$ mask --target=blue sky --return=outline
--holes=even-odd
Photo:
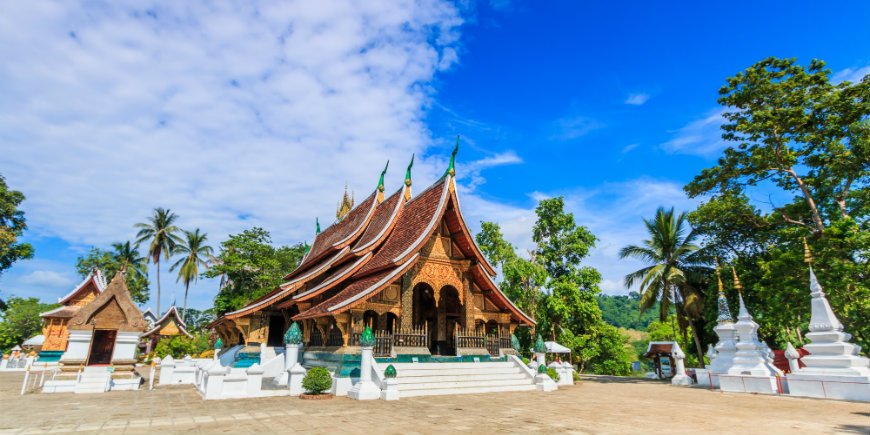
[[[314,217],[329,222],[345,184],[361,198],[373,188],[385,159],[392,162],[387,184],[398,188],[406,160],[416,152],[415,183],[420,189],[442,173],[455,134],[464,138],[457,164],[464,210],[469,221],[492,220],[501,223],[508,238],[521,250],[529,248],[536,200],[562,194],[580,224],[587,225],[601,240],[587,263],[601,269],[605,293],[626,293],[620,279],[638,264],[617,260],[617,250],[643,237],[641,217],[651,215],[659,204],[689,211],[697,202],[686,198],[680,188],[721,153],[717,91],[726,78],[767,56],[825,59],[839,81],[870,74],[870,4],[792,2],[786,7],[763,2],[671,3],[667,8],[647,2],[610,3],[505,1],[452,3],[435,0],[392,2],[323,2],[158,3],[138,6],[37,2],[6,3],[0,22],[0,148],[0,171],[12,187],[23,191],[30,229],[25,238],[37,248],[36,258],[17,264],[0,279],[0,297],[19,295],[54,300],[77,282],[74,259],[90,247],[133,238],[133,226],[157,206],[169,207],[181,216],[180,226],[206,230],[215,246],[228,235],[257,224],[271,231],[278,244],[312,239]],[[209,307],[217,284],[202,280],[190,293],[193,307]],[[164,305],[182,293],[170,273],[163,274]]]

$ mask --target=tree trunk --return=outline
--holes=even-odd
[[[189,283],[185,283],[185,290],[183,307],[182,318],[182,322],[186,322],[186,315],[187,303],[188,295]]]
[[[790,174],[800,188],[810,209],[813,221],[817,232],[821,233],[825,228],[816,204],[808,188],[805,184],[801,177],[797,175],[793,168],[790,168],[785,171]]]
[[[157,275],[157,302],[156,306],[157,310],[156,316],[159,318],[162,314],[160,310],[161,301],[161,297],[160,274],[160,263],[159,258],[156,263]]]

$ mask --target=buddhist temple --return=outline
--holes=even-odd
[[[95,268],[69,293],[58,300],[60,307],[40,314],[43,320],[42,334],[45,338],[39,355],[40,362],[56,362],[66,350],[69,336],[68,325],[69,320],[84,306],[91,302],[104,291],[107,285],[105,278],[100,270]]]
[[[154,321],[153,323],[149,322],[151,328],[142,335],[142,338],[146,353],[150,353],[160,339],[166,337],[170,337],[179,335],[183,335],[187,337],[193,337],[187,330],[185,322],[182,319],[175,305],[172,305],[161,318]]]
[[[293,320],[302,328],[304,349],[308,352],[359,353],[359,336],[367,325],[377,336],[376,356],[418,355],[422,357],[476,355],[495,357],[512,351],[510,336],[517,326],[534,326],[534,321],[514,305],[493,281],[497,274],[479,250],[462,214],[456,186],[454,163],[458,145],[443,176],[417,194],[412,194],[412,158],[401,187],[391,193],[385,191],[386,166],[374,190],[355,205],[346,191],[334,224],[320,231],[319,220],[313,243],[297,268],[285,276],[286,283],[240,309],[225,314],[210,325],[227,346],[237,345],[253,353],[262,347],[277,348],[283,346],[283,336]]]

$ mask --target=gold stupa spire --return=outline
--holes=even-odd
[[[353,193],[349,194],[348,191],[347,185],[345,185],[344,193],[341,201],[339,202],[336,213],[336,221],[342,221],[353,208],[354,204],[354,200]]]
[[[719,265],[718,258],[716,258],[715,261],[715,267],[718,283],[718,290],[719,294],[724,294],[724,288]]]
[[[807,241],[806,237],[803,238],[804,252],[804,261],[808,264],[812,265],[813,261],[813,259],[811,251]]]
[[[742,294],[743,287],[736,272],[736,269],[732,266],[733,277],[734,281],[734,285],[739,294],[743,295]]]

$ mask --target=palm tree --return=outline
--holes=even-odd
[[[625,285],[630,288],[639,283],[641,292],[640,308],[641,312],[653,307],[656,302],[660,303],[659,312],[661,321],[666,321],[673,303],[675,307],[679,326],[685,340],[687,326],[700,315],[703,305],[694,283],[699,282],[699,264],[693,261],[692,254],[701,249],[693,243],[697,235],[686,224],[686,212],[675,216],[673,207],[669,211],[659,206],[653,220],[643,219],[650,238],[644,241],[642,246],[630,245],[621,249],[620,258],[636,258],[650,265],[625,276]],[[692,327],[693,336],[699,361],[703,361],[703,352],[696,327]]]
[[[177,267],[179,269],[177,281],[183,281],[185,287],[184,302],[182,315],[182,319],[186,319],[188,292],[189,286],[192,281],[196,282],[200,272],[200,267],[205,268],[209,267],[206,258],[212,258],[213,248],[205,244],[208,236],[197,228],[194,232],[185,231],[185,242],[176,246],[173,253],[184,256],[171,265],[170,271],[174,271]]]
[[[140,229],[137,235],[137,244],[144,242],[148,242],[149,246],[148,251],[148,255],[157,268],[157,287],[158,291],[157,300],[157,313],[160,313],[161,292],[160,277],[160,262],[161,254],[167,262],[175,247],[181,240],[177,234],[180,230],[173,224],[178,217],[168,209],[156,208],[146,223],[139,223],[134,226]]]
[[[121,243],[113,243],[112,246],[115,251],[114,256],[116,260],[120,263],[120,269],[125,270],[136,275],[147,277],[147,257],[140,256],[138,250],[138,246],[134,246],[128,241]]]

